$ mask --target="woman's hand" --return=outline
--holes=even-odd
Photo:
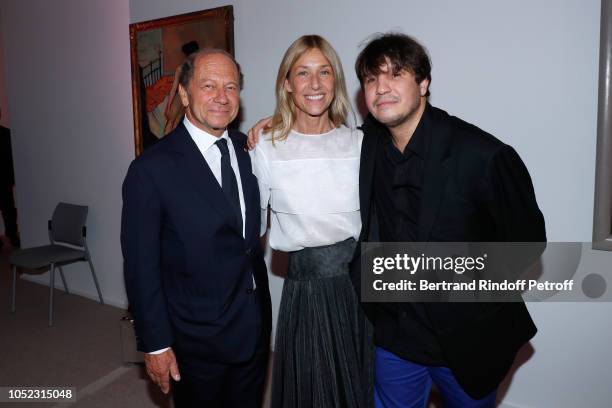
[[[247,142],[247,146],[249,150],[253,150],[256,146],[259,141],[259,138],[263,129],[271,124],[272,117],[267,117],[260,120],[248,131],[247,135],[248,137]]]

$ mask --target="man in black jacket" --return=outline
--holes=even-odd
[[[370,114],[363,125],[364,136],[360,172],[360,197],[363,228],[360,241],[401,242],[538,242],[546,240],[543,217],[537,205],[529,173],[514,149],[476,127],[430,105],[427,100],[431,78],[431,65],[425,49],[411,37],[400,34],[385,34],[371,41],[358,56],[356,69]],[[425,406],[433,381],[437,386],[447,407],[494,407],[497,386],[507,373],[519,348],[535,335],[536,329],[523,302],[506,303],[380,303],[363,305],[373,324],[377,349],[376,366],[376,403],[378,407]],[[358,262],[353,270],[353,279],[357,287],[361,284]]]

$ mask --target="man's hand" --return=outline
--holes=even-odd
[[[175,381],[180,381],[180,375],[175,355],[172,349],[170,348],[161,354],[145,354],[144,359],[148,375],[161,389],[164,394],[168,393],[170,389],[170,381],[169,376],[170,374]]]
[[[247,146],[249,150],[253,150],[256,146],[259,141],[260,135],[264,128],[270,125],[272,117],[267,117],[260,120],[249,130],[247,134],[248,138],[247,142]]]

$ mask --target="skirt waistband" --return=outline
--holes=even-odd
[[[357,242],[352,238],[329,245],[317,247],[305,248],[301,250],[289,253],[289,263],[287,279],[296,280],[307,280],[320,279],[343,275],[347,275],[349,270],[349,264],[353,257]]]

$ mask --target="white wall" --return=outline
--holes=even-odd
[[[108,303],[125,306],[125,298],[119,240],[121,199],[120,186],[134,149],[131,107],[131,89],[128,28],[129,20],[128,3],[122,0],[97,0],[93,1],[65,0],[42,2],[36,0],[2,1],[2,28],[5,41],[6,77],[12,133],[19,219],[23,247],[48,243],[46,223],[58,201],[90,205],[88,223],[90,248],[105,299]],[[74,291],[95,297],[95,288],[85,262],[64,267],[69,285]],[[48,274],[37,278],[48,281]]]
[[[415,36],[429,48],[433,62],[432,103],[482,127],[517,148],[530,170],[551,241],[586,241],[591,240],[596,121],[598,52],[599,40],[599,0],[554,0],[494,2],[484,0],[386,1],[380,10],[370,1],[233,0],[229,1],[175,0],[130,0],[129,6],[122,0],[100,1],[58,0],[49,5],[32,0],[2,3],[11,125],[14,131],[18,198],[24,245],[45,243],[44,223],[57,200],[70,200],[89,204],[92,251],[108,301],[124,303],[119,245],[120,184],[133,152],[131,113],[128,23],[230,4],[234,4],[236,55],[246,75],[243,96],[245,129],[257,119],[270,113],[273,107],[273,84],[277,66],[286,47],[302,33],[322,33],[336,48],[344,62],[351,96],[359,89],[351,66],[359,50],[358,44],[373,32],[398,29]],[[529,304],[540,331],[533,341],[534,355],[517,371],[503,403],[518,407],[606,407],[612,398],[609,382],[612,377],[612,307],[608,304]],[[84,268],[74,266],[68,279],[90,297],[95,293]],[[609,269],[612,253],[590,253],[592,271]],[[281,279],[271,281],[276,304],[280,296]],[[20,42],[8,42],[7,38],[21,38]]]

